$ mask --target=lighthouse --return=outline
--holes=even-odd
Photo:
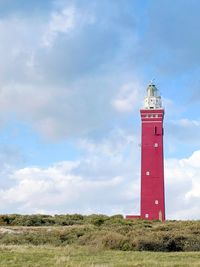
[[[140,218],[148,220],[156,220],[165,221],[165,205],[164,182],[164,165],[163,142],[163,136],[164,132],[163,128],[164,110],[162,106],[161,96],[159,95],[158,90],[152,82],[147,88],[146,96],[145,96],[143,108],[140,110],[141,120],[141,188],[140,211],[140,215],[132,215],[126,216],[127,219],[131,219]]]

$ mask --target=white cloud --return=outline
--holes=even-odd
[[[79,144],[78,143],[79,148],[84,149],[88,153],[92,155],[101,154],[108,156],[115,156],[113,155],[123,156],[123,153],[120,153],[125,149],[126,149],[127,145],[137,144],[138,140],[137,137],[129,133],[127,133],[123,130],[119,128],[115,128],[117,129],[114,129],[110,132],[106,136],[102,141],[98,143],[98,142],[86,139],[80,139]]]
[[[128,133],[118,129],[99,142],[95,142],[88,139],[79,140],[77,145],[81,150],[82,157],[77,161],[69,161],[59,162],[46,168],[36,167],[30,167],[15,169],[6,167],[1,173],[4,179],[7,179],[7,186],[1,188],[0,197],[0,204],[2,212],[34,213],[41,211],[48,213],[104,213],[111,214],[115,213],[130,214],[137,214],[139,209],[140,175],[140,148],[137,146],[138,138]],[[167,219],[198,219],[200,215],[199,209],[200,193],[200,151],[198,150],[187,158],[177,159],[165,159],[166,204]]]
[[[197,149],[198,145],[198,141],[200,137],[200,121],[198,120],[191,119],[185,118],[181,118],[183,119],[175,120],[168,120],[166,123],[165,131],[167,132],[168,143],[174,144],[176,141],[176,148],[179,142],[182,146],[190,144],[191,145],[195,145],[195,147],[191,149]]]
[[[200,121],[194,120],[190,120],[186,118],[182,118],[184,119],[181,119],[176,123],[181,126],[190,128],[191,127],[199,127],[200,125]]]
[[[166,188],[168,217],[174,219],[191,219],[196,218],[197,220],[200,216],[199,204],[200,198],[200,163],[199,165],[200,159],[200,150],[193,153],[190,157],[181,159],[170,159],[166,160],[165,164],[165,168]]]
[[[162,105],[165,110],[166,110],[166,114],[167,118],[172,118],[173,120],[176,113],[176,116],[182,116],[183,112],[186,110],[186,106],[184,106],[177,104],[174,100],[164,97],[161,95],[162,101]]]
[[[94,212],[107,212],[112,213],[113,209],[118,203],[117,198],[121,197],[120,188],[123,188],[123,183],[125,183],[125,178],[118,176],[110,177],[106,180],[98,179],[90,179],[84,178],[78,175],[74,175],[66,172],[65,168],[63,169],[60,164],[52,167],[52,166],[46,169],[34,168],[29,168],[18,170],[12,174],[11,178],[18,181],[16,185],[6,190],[1,190],[1,205],[13,206],[16,208],[16,212],[29,213],[33,213],[40,209],[48,211],[48,213],[58,212],[66,213],[70,212],[71,213],[75,212],[86,213],[88,209]],[[122,207],[119,204],[119,209]],[[109,206],[110,211],[107,210]]]
[[[142,96],[143,96],[141,92],[143,91],[142,88],[141,83],[140,85],[139,81],[135,80],[134,82],[128,84],[124,84],[119,90],[119,92],[115,99],[112,102],[113,107],[118,111],[121,112],[130,112],[134,110],[139,109],[139,107],[142,107]]]
[[[1,209],[6,212],[33,213],[40,211],[44,211],[47,213],[106,213],[108,214],[121,213],[125,214],[138,209],[139,205],[139,183],[138,179],[139,175],[137,161],[134,157],[133,153],[128,152],[127,149],[133,151],[132,146],[136,146],[136,141],[130,141],[134,138],[121,131],[118,130],[97,144],[92,141],[84,140],[79,142],[83,155],[81,159],[77,161],[64,161],[45,168],[37,167],[29,167],[12,170],[3,175],[5,180],[5,176],[10,185],[5,188],[2,188],[0,194],[0,203]]]
[[[71,6],[69,7],[63,8],[61,11],[53,12],[50,19],[49,23],[46,28],[45,32],[42,39],[42,45],[45,47],[52,47],[55,39],[56,39],[59,34],[60,33],[65,34],[69,34],[75,28],[80,25],[81,21],[80,20],[80,15],[78,11],[75,7]]]
[[[122,50],[127,51],[124,47],[126,41],[130,41],[127,31],[119,30],[117,24],[121,24],[115,19],[121,14],[116,9],[115,17],[107,15],[103,17],[98,14],[98,7],[91,5],[80,8],[79,5],[64,5],[60,8],[48,11],[44,17],[38,16],[35,12],[33,16],[22,16],[18,14],[0,19],[0,34],[2,38],[0,49],[0,56],[1,60],[0,67],[0,120],[8,119],[10,114],[14,114],[17,119],[28,124],[45,138],[54,140],[86,135],[98,130],[104,132],[110,122],[114,120],[117,115],[111,104],[116,90],[116,85],[129,82],[130,78],[124,79],[123,72],[116,78],[116,61],[123,55]],[[119,97],[117,106],[122,109],[130,109],[130,105],[137,102],[130,90],[126,89]],[[136,35],[131,30],[131,36]]]

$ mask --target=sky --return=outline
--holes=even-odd
[[[42,213],[47,214],[74,213],[89,214],[93,213],[114,214],[139,214],[140,182],[140,142],[141,127],[139,110],[142,106],[148,84],[153,78],[160,92],[165,110],[164,128],[166,211],[166,219],[200,219],[200,117],[199,113],[200,97],[200,53],[199,16],[200,4],[199,0],[175,0],[170,3],[166,0],[42,0],[0,0],[0,190],[0,213],[14,213],[27,214]]]

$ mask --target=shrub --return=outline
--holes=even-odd
[[[55,224],[58,225],[64,225],[62,226],[66,225],[66,226],[68,225],[83,224],[84,220],[84,216],[83,216],[79,214],[75,214],[69,215],[71,214],[68,214],[64,215],[56,215],[54,216]]]
[[[163,251],[162,241],[148,238],[144,237],[143,239],[142,237],[134,241],[135,245],[135,250],[144,251]]]
[[[96,214],[91,215],[86,217],[86,222],[87,222],[96,226],[100,226],[105,223],[105,221],[109,220],[109,217],[108,216],[99,214],[100,215]]]
[[[200,221],[167,221],[163,223],[156,221],[134,220],[125,220],[122,215],[107,216],[94,214],[87,216],[76,214],[57,215],[53,216],[49,215],[24,215],[13,214],[9,215],[0,215],[0,244],[29,244],[38,245],[42,244],[63,245],[71,244],[88,245],[95,247],[122,250],[139,250],[162,251],[200,251]],[[18,226],[27,226],[21,228]]]
[[[122,235],[114,232],[111,232],[107,233],[104,237],[103,235],[102,242],[105,248],[114,249],[121,249],[123,242],[124,244],[125,237]]]

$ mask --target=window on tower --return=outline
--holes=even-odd
[[[162,135],[163,134],[163,130],[162,127],[156,126],[154,128],[154,134],[157,135]]]

